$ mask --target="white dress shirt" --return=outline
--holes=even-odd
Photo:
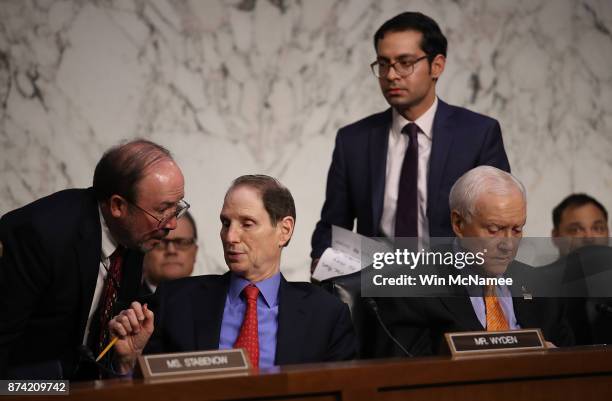
[[[98,205],[98,210],[100,218],[101,232],[101,252],[98,276],[93,298],[90,308],[86,325],[82,344],[86,345],[93,315],[94,315],[99,304],[107,275],[107,271],[110,267],[110,256],[115,251],[118,246],[117,242],[113,238],[103,217],[100,207]]]
[[[395,226],[398,192],[402,165],[409,142],[409,137],[401,132],[404,127],[411,122],[399,114],[396,110],[392,108],[392,124],[389,134],[386,166],[385,187],[383,209],[380,225],[381,231],[388,237],[393,237],[395,233]],[[431,151],[433,135],[433,123],[438,104],[437,96],[431,107],[422,115],[413,122],[419,127],[418,140],[418,167],[417,190],[418,216],[418,234],[422,245],[427,246],[429,235],[429,229],[427,215],[427,188],[429,169],[429,162]]]
[[[146,285],[147,287],[151,292],[151,293],[155,293],[156,291],[157,285],[152,283],[149,279],[143,276],[143,285]]]

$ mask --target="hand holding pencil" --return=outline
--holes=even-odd
[[[137,358],[142,352],[153,332],[154,328],[154,313],[148,309],[147,304],[142,305],[137,302],[132,302],[129,309],[123,310],[109,322],[109,329],[111,336],[115,337],[108,345],[109,350],[114,342],[114,350],[117,363],[117,367],[121,373],[126,373],[133,368]]]

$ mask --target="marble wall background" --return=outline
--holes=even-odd
[[[442,99],[499,118],[513,170],[529,189],[527,236],[545,236],[551,231],[550,210],[562,197],[573,191],[587,191],[612,209],[612,3],[605,0],[454,0],[407,1],[325,0],[133,0],[99,1],[4,0],[0,2],[0,214],[62,188],[90,186],[94,165],[105,149],[125,138],[146,137],[170,147],[188,178],[186,190],[201,232],[198,273],[224,271],[218,231],[218,214],[227,184],[239,174],[260,172],[276,176],[292,190],[298,204],[297,233],[284,256],[284,271],[291,280],[307,279],[309,240],[323,201],[325,180],[337,127],[387,107],[367,66],[374,58],[371,35],[383,21],[406,9],[423,11],[438,21],[449,40],[449,60],[437,91]]]

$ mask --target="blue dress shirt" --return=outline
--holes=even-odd
[[[274,366],[276,351],[278,320],[278,293],[281,277],[279,272],[273,276],[260,282],[253,283],[260,291],[257,301],[258,332],[260,353],[259,364],[261,368]],[[243,289],[252,282],[231,273],[229,290],[227,294],[221,327],[219,349],[228,349],[232,348],[239,334],[246,310],[246,301],[241,294]]]

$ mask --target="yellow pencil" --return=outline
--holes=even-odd
[[[96,359],[96,363],[97,362],[113,347],[118,340],[119,339],[118,337],[114,337],[110,342],[99,355]]]

